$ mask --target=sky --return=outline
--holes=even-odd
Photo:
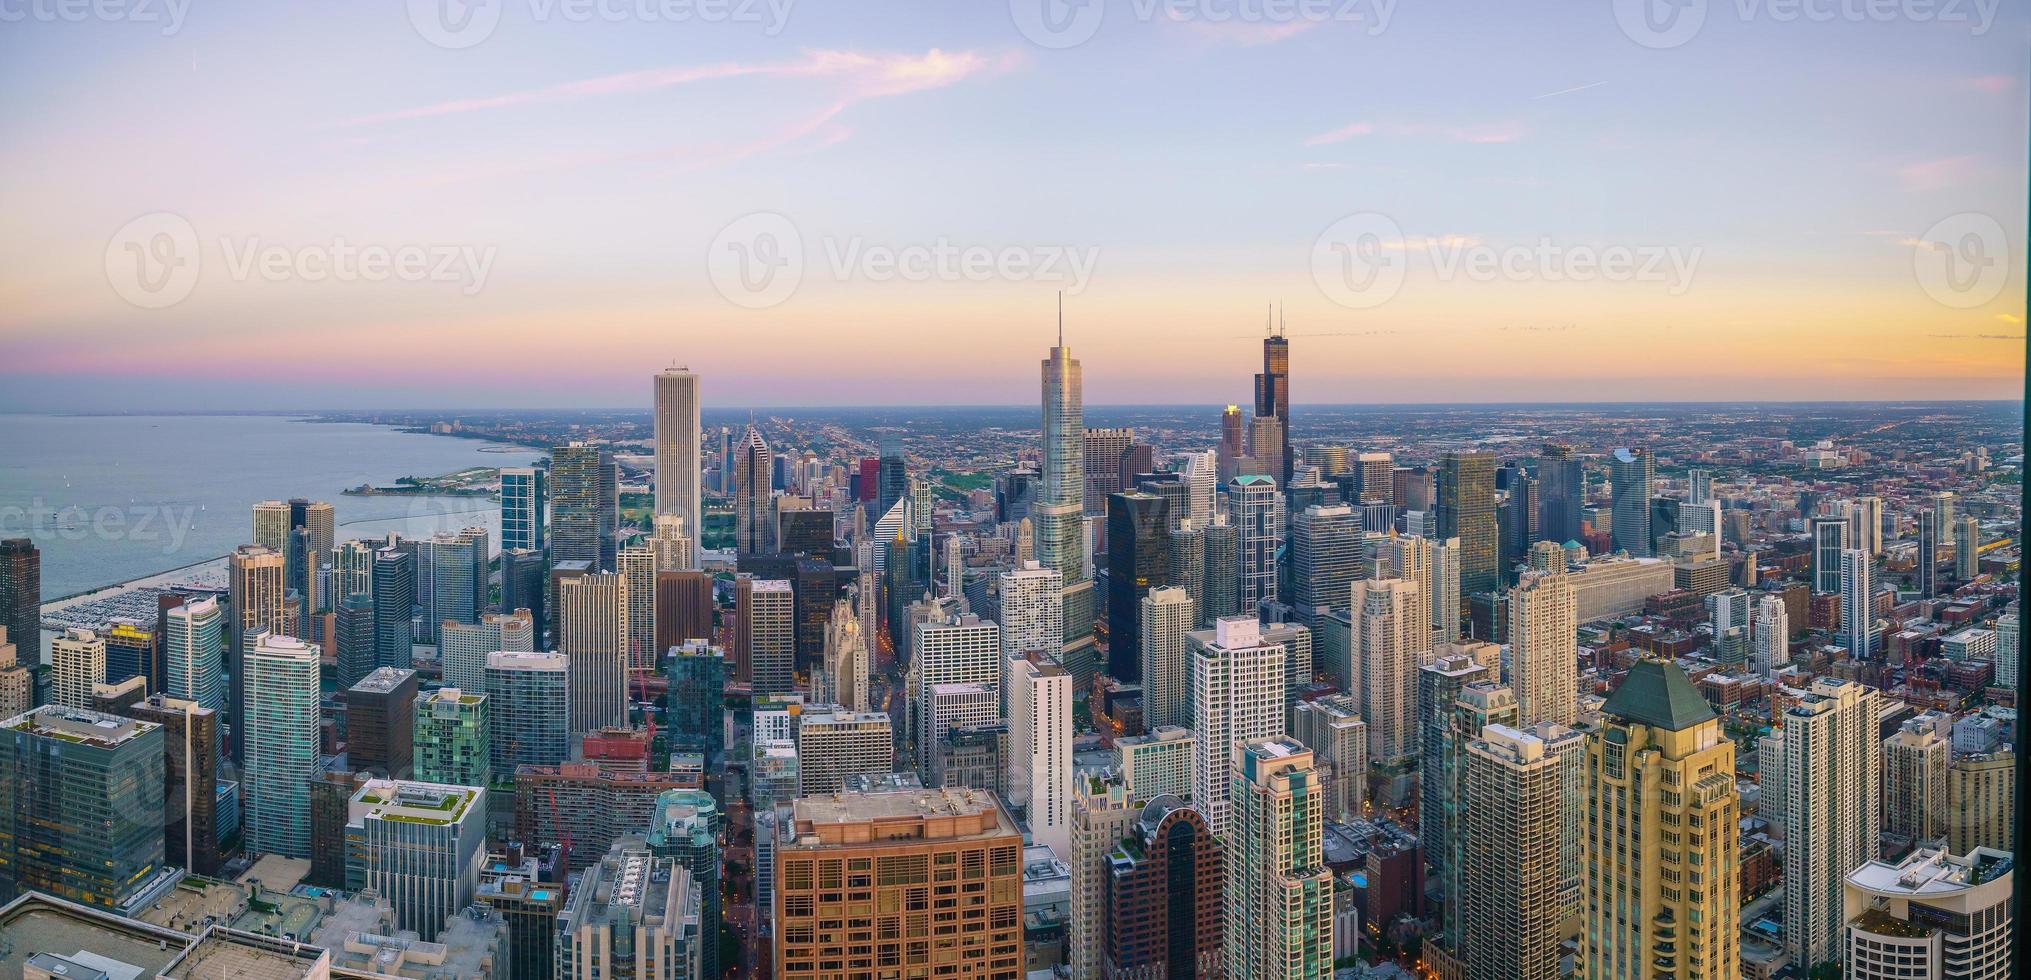
[[[2020,398],[2023,387],[2028,6],[1979,0],[1593,0],[1577,3],[1398,3],[1393,0],[481,0],[0,2],[0,411],[646,406],[653,372],[676,363],[700,372],[706,401],[720,406],[1028,403],[1038,398],[1039,363],[1062,321],[1092,403],[1245,403],[1272,316],[1291,339],[1292,400],[1302,403],[1642,400]]]

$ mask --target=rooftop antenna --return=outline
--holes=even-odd
[[[1266,313],[1265,330],[1266,336],[1274,333],[1274,325],[1275,317],[1274,302],[1266,304]]]
[[[1058,345],[1061,349],[1064,345],[1063,342],[1063,291],[1059,290],[1057,294],[1058,312]]]

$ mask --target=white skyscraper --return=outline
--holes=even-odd
[[[832,614],[827,624],[822,668],[813,679],[814,695],[818,703],[832,703],[856,712],[869,710],[869,656],[867,638],[863,633],[861,622],[847,599],[835,600]]]
[[[442,627],[440,641],[440,660],[443,680],[446,686],[477,692],[485,690],[485,672],[488,655],[494,652],[526,652],[535,650],[532,615],[525,610],[518,613],[495,613],[483,615],[477,624],[447,623]]]
[[[1504,681],[1517,695],[1520,725],[1526,726],[1545,721],[1571,726],[1578,716],[1577,605],[1570,578],[1562,573],[1526,572],[1508,594],[1508,653]]]
[[[1062,596],[1063,578],[1059,571],[1029,561],[1021,567],[1000,575],[1000,618],[1003,658],[1016,657],[1032,651],[1041,651],[1055,660],[1063,646],[1064,633]]]
[[[564,578],[557,585],[557,649],[569,659],[570,729],[574,737],[608,726],[624,726],[627,722],[626,672],[629,629],[628,582],[622,574],[594,573]]]
[[[1180,469],[1187,487],[1188,517],[1196,526],[1203,527],[1211,522],[1218,485],[1218,468],[1217,451],[1205,450],[1193,453],[1183,454],[1180,460]]]
[[[617,555],[615,571],[626,580],[628,615],[627,644],[627,666],[630,671],[655,669],[660,658],[654,647],[655,607],[655,581],[658,564],[655,550],[638,543],[622,548]]]
[[[1464,759],[1463,895],[1448,899],[1461,902],[1464,919],[1462,958],[1470,976],[1557,980],[1565,974],[1559,968],[1566,910],[1556,898],[1569,884],[1561,860],[1561,845],[1566,836],[1565,807],[1579,805],[1569,799],[1578,770],[1579,751],[1561,757],[1533,732],[1498,724],[1485,726],[1479,738],[1467,744]]]
[[[1243,614],[1257,617],[1260,603],[1278,599],[1276,554],[1285,542],[1282,497],[1275,478],[1265,475],[1236,476],[1228,485],[1230,519],[1238,530],[1238,610]]]
[[[1433,540],[1430,600],[1428,604],[1431,610],[1434,645],[1459,642],[1461,635],[1460,614],[1461,546],[1457,537]]]
[[[1781,596],[1766,594],[1758,602],[1754,613],[1752,633],[1752,665],[1756,671],[1767,677],[1774,671],[1789,664],[1789,631],[1788,614]]]
[[[702,514],[700,487],[701,461],[699,440],[701,436],[699,378],[686,368],[669,368],[656,375],[654,386],[655,492],[654,513],[681,516],[694,536],[700,532]],[[695,567],[695,556],[686,556],[684,567]]]
[[[1394,765],[1415,757],[1420,747],[1415,701],[1416,675],[1420,665],[1419,653],[1429,634],[1416,617],[1418,584],[1398,578],[1354,582],[1352,593],[1350,659],[1355,677],[1351,679],[1368,732],[1370,765]]]
[[[215,711],[224,711],[227,691],[223,673],[223,631],[225,616],[216,598],[204,598],[168,610],[165,641],[166,659],[166,694]]]
[[[1435,585],[1438,542],[1416,535],[1384,537],[1378,541],[1377,556],[1381,578],[1410,581],[1419,585],[1418,594],[1411,599],[1413,617],[1432,626],[1426,631],[1429,637],[1437,634],[1435,601],[1440,601]],[[1451,611],[1456,630],[1458,613],[1457,588],[1457,563],[1455,555]]]
[[[91,709],[92,688],[106,681],[106,640],[91,629],[70,628],[51,642],[50,703],[62,707],[76,709]]]
[[[249,637],[243,660],[247,676],[244,690],[247,712],[241,792],[243,839],[249,852],[304,858],[311,856],[310,814],[304,802],[309,782],[319,769],[320,687],[320,648],[297,639],[263,631]]]
[[[912,709],[908,735],[917,752],[916,762],[920,773],[929,774],[941,732],[937,729],[934,702],[937,687],[958,684],[982,685],[988,700],[987,721],[999,716],[1001,674],[1003,670],[1001,632],[999,625],[967,614],[946,621],[917,623],[909,680]]]
[[[1186,653],[1186,635],[1193,626],[1191,596],[1178,586],[1161,586],[1152,589],[1142,597],[1139,619],[1144,725],[1148,727],[1189,725],[1190,721],[1186,691],[1188,686],[1188,659]]]
[[[1867,660],[1872,656],[1874,615],[1872,602],[1874,593],[1871,558],[1868,552],[1857,549],[1844,549],[1840,556],[1840,637],[1852,657],[1858,660]]]
[[[1071,675],[1056,662],[1034,654],[1009,660],[1008,723],[1009,736],[1008,785],[1011,801],[1023,807],[1032,838],[1065,858],[1070,856],[1071,815],[1073,776],[1071,743],[1074,732],[1071,715],[1073,692]]]
[[[747,633],[748,653],[752,683],[756,694],[778,694],[791,692],[795,687],[795,605],[793,584],[786,580],[766,579],[753,581],[750,592],[749,621],[739,625]]]
[[[1847,874],[1880,855],[1882,753],[1876,725],[1882,694],[1857,682],[1816,679],[1806,696],[1781,713],[1785,818],[1783,935],[1793,963],[1805,969],[1839,958],[1844,921],[1843,882]]]
[[[1192,731],[1198,736],[1194,749],[1193,798],[1216,835],[1226,833],[1235,749],[1245,743],[1284,734],[1285,650],[1278,644],[1263,642],[1258,620],[1253,614],[1217,619],[1214,629],[1186,634],[1191,664],[1188,697]]]

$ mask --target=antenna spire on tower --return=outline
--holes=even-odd
[[[1063,341],[1063,291],[1059,290],[1057,294],[1058,310],[1058,345],[1061,349],[1064,346]]]

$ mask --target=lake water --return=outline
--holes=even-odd
[[[487,526],[498,549],[498,503],[493,497],[355,497],[340,491],[363,484],[386,485],[403,476],[430,477],[473,466],[522,466],[542,457],[538,451],[461,438],[402,432],[382,426],[322,423],[268,416],[49,416],[0,414],[0,538],[29,535],[41,550],[43,601],[216,558],[251,540],[251,506],[262,500],[302,497],[333,504],[339,540],[383,536],[392,531],[414,536],[475,525]]]

